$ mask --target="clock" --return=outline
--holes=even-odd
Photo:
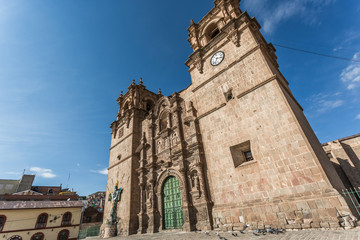
[[[212,57],[210,61],[210,62],[212,66],[216,66],[220,64],[223,60],[225,55],[224,53],[225,52],[219,51],[215,53]]]

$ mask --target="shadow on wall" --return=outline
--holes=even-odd
[[[339,193],[343,196],[347,203],[353,215],[357,217],[359,220],[360,216],[359,210],[360,208],[360,187],[359,180],[360,176],[356,168],[350,164],[348,160],[340,158],[337,158],[339,164],[332,162],[333,165],[338,175],[342,181],[346,189],[344,189]],[[347,194],[344,193],[346,192]]]
[[[354,165],[358,172],[360,172],[360,161],[357,155],[351,146],[347,144],[343,143],[341,143],[341,144],[344,149],[346,153],[347,154]],[[359,149],[360,151],[360,146]],[[359,177],[360,179],[360,174]],[[360,152],[359,150],[358,152]]]

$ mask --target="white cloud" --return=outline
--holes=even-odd
[[[269,33],[273,32],[277,25],[281,22],[291,18],[295,16],[300,16],[302,20],[306,22],[311,24],[319,22],[316,16],[318,12],[322,10],[324,6],[336,1],[337,0],[283,0],[277,1],[277,4],[274,4],[274,1],[268,0],[245,0],[243,4],[244,10],[248,10],[252,13],[259,17],[259,18],[263,23],[263,30],[265,33]]]
[[[92,172],[101,174],[106,175],[108,174],[108,170],[109,169],[105,168],[101,170],[89,170]]]
[[[360,120],[360,114],[358,114],[355,118],[355,119]]]
[[[321,112],[325,112],[341,106],[345,103],[344,102],[343,100],[322,100],[324,101],[320,101],[318,111]]]
[[[341,95],[341,92],[337,92],[333,94],[324,94],[322,93],[316,94],[310,97],[307,101],[311,102],[311,109],[315,112],[320,113],[324,113],[341,106],[346,102],[344,100],[340,99]]]
[[[38,167],[31,167],[30,169],[30,173],[31,172],[37,175],[38,176],[45,178],[55,178],[56,176],[51,169],[47,169]]]
[[[340,76],[341,81],[345,83],[347,85],[347,89],[351,90],[352,89],[356,89],[354,88],[360,87],[360,63],[353,63],[351,64],[343,70]],[[360,59],[360,52],[358,52],[354,54],[353,59],[359,61]]]
[[[337,46],[339,47],[336,47],[332,50],[335,52],[342,50],[344,48],[341,46]]]
[[[360,37],[360,32],[357,30],[353,30],[349,29],[351,30],[346,30],[342,33],[337,35],[340,35],[335,38],[339,39],[337,41],[339,42],[338,46],[333,49],[334,52],[345,50],[345,48],[349,49],[352,48],[352,44],[358,42],[358,40]]]

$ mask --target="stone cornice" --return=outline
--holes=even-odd
[[[222,103],[222,104],[214,108],[199,116],[198,119],[200,119],[207,116],[208,115],[218,110],[226,105],[226,103]]]
[[[118,162],[109,167],[108,170],[112,169],[113,168],[123,162],[131,158],[133,155],[130,155],[122,159]]]
[[[121,143],[126,139],[132,135],[134,134],[132,133],[131,133],[126,136],[121,140],[109,148],[109,150],[111,150]]]
[[[244,96],[269,83],[275,80],[279,83],[294,101],[298,106],[301,110],[303,110],[299,103],[296,100],[286,86],[284,82],[278,79],[277,75],[273,75],[273,76],[262,82],[251,88],[236,96],[238,99],[243,97]],[[199,120],[220,109],[225,106],[226,106],[226,103],[223,103],[218,106],[208,111],[201,115],[197,118]]]
[[[247,90],[243,92],[238,95],[237,96],[238,99],[242,97],[259,88],[267,84],[272,81],[277,79],[277,77],[278,76],[274,75],[273,76],[262,82]]]

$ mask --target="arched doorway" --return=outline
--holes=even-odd
[[[164,229],[181,229],[184,222],[183,218],[182,205],[181,193],[179,187],[180,185],[178,180],[173,176],[169,176],[165,181],[163,185],[162,191],[163,213],[163,223]]]

